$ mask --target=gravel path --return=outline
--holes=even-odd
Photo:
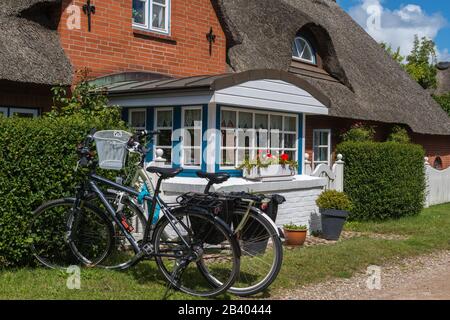
[[[284,290],[273,295],[270,299],[326,300],[333,299],[341,300],[345,299],[356,300],[377,300],[381,299],[394,300],[403,300],[430,299],[435,300],[450,299],[450,251],[444,251],[429,255],[399,260],[381,267],[381,289],[368,289],[367,283],[369,275],[365,273],[359,273],[348,279],[336,279],[321,283],[307,286],[294,290]],[[377,283],[372,281],[372,287],[376,287]]]

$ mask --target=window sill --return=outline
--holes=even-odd
[[[140,38],[153,40],[173,44],[177,44],[177,40],[172,37],[168,35],[161,34],[154,32],[145,30],[133,29],[133,33],[135,37],[139,37]]]

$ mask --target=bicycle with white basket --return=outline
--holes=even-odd
[[[183,169],[149,167],[143,170],[143,174],[154,174],[159,177],[152,195],[143,195],[143,200],[152,204],[141,239],[135,238],[133,226],[129,224],[124,211],[119,207],[115,208],[99,185],[104,185],[122,193],[124,197],[132,196],[137,197],[142,196],[141,192],[104,178],[96,173],[97,168],[120,170],[124,167],[132,135],[128,132],[116,130],[92,132],[77,149],[79,157],[77,168],[84,168],[81,181],[74,198],[64,198],[46,202],[33,212],[33,220],[29,227],[31,247],[34,256],[44,265],[51,268],[64,268],[70,265],[79,264],[90,267],[99,266],[118,269],[127,269],[145,258],[155,259],[157,266],[171,286],[189,294],[205,297],[211,297],[223,293],[233,285],[239,273],[240,267],[240,249],[239,244],[229,226],[221,219],[199,206],[184,207],[180,205],[173,207],[166,204],[160,196],[161,181],[178,175]],[[115,250],[118,236],[121,237],[120,247],[126,239],[128,250]],[[210,243],[206,240],[212,235],[220,235],[221,241],[217,243]],[[95,139],[99,161],[96,161],[90,146]],[[161,216],[155,225],[153,218],[157,207],[161,210]],[[95,205],[94,197],[102,207]]]

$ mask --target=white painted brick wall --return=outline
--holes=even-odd
[[[278,215],[276,220],[276,224],[281,227],[282,225],[290,223],[299,224],[308,226],[309,231],[316,231],[321,230],[320,213],[315,201],[322,191],[322,188],[318,187],[319,188],[301,189],[281,192],[280,194],[286,198],[286,202],[279,207]]]
[[[321,230],[320,212],[315,202],[318,196],[319,196],[323,189],[322,187],[315,187],[313,188],[288,190],[290,191],[283,190],[282,192],[270,191],[270,193],[278,193],[286,198],[286,202],[279,207],[278,214],[276,221],[276,224],[281,227],[285,224],[293,223],[299,225],[304,225],[308,226],[309,232]],[[168,202],[174,202],[176,198],[180,193],[170,192],[166,192],[165,195],[164,200]]]

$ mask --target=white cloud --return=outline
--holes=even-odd
[[[446,20],[440,13],[428,15],[420,6],[411,4],[403,5],[399,8],[395,10],[384,8],[381,0],[362,0],[359,5],[350,8],[349,13],[357,23],[361,25],[376,41],[388,43],[395,49],[399,47],[403,56],[410,53],[413,47],[414,36],[426,37],[434,40],[440,30],[448,24]],[[439,60],[450,59],[448,48],[438,52],[438,56]]]

